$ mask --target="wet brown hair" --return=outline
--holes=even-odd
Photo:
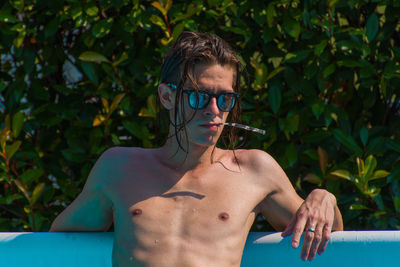
[[[195,66],[200,65],[211,65],[218,64],[222,66],[231,66],[234,74],[232,87],[235,92],[240,93],[240,81],[242,66],[236,54],[227,42],[213,34],[207,33],[183,32],[177,39],[166,55],[163,61],[161,73],[161,82],[166,84],[170,83],[176,85],[175,111],[173,120],[169,122],[174,126],[174,134],[179,146],[182,150],[186,151],[182,143],[184,136],[187,148],[188,140],[186,129],[186,125],[192,118],[185,120],[184,112],[183,93],[184,85],[188,80],[195,88],[193,89],[199,89],[196,81],[195,72]],[[225,127],[220,138],[224,144],[233,149],[236,139],[235,128],[231,127]],[[238,122],[241,110],[240,105],[240,98],[229,115],[231,121]]]

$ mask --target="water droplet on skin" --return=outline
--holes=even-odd
[[[160,241],[156,239],[154,242],[156,243],[154,244],[156,244]]]

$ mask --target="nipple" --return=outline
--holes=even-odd
[[[227,212],[223,212],[219,214],[219,218],[220,220],[225,221],[229,219],[229,214],[225,213]]]
[[[142,210],[140,209],[136,209],[132,211],[132,215],[134,216],[141,215],[142,214]]]

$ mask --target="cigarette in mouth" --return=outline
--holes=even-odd
[[[265,135],[266,131],[264,130],[249,126],[237,123],[226,122],[224,123],[220,123],[216,125],[222,125],[235,127],[259,133],[263,135]]]

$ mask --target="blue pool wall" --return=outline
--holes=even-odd
[[[400,266],[400,231],[341,231],[332,233],[331,239],[328,244],[326,251],[321,255],[317,255],[313,261],[301,261],[300,256],[301,248],[295,249],[290,246],[290,237],[281,238],[280,233],[252,232],[248,235],[241,266],[246,267],[283,266],[322,266],[327,267],[332,266],[336,267],[357,266],[369,267],[376,266]],[[0,233],[0,266],[21,267],[29,266],[34,267],[65,267],[69,266],[78,267],[82,266],[111,267],[111,255],[113,239],[113,233]]]

